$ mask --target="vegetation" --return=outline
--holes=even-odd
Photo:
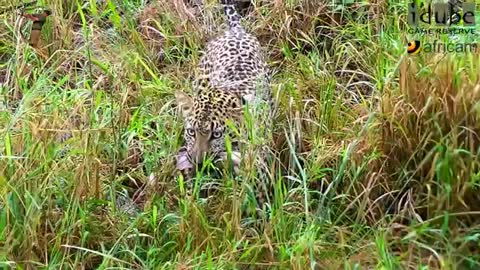
[[[218,181],[216,191],[206,200],[201,198],[199,185],[189,186],[175,170],[175,155],[182,143],[182,125],[176,114],[173,90],[191,91],[191,78],[204,43],[222,28],[224,20],[218,1],[146,1],[140,0],[76,1],[53,0],[44,2],[52,12],[43,28],[40,50],[29,46],[27,40],[31,23],[12,11],[1,14],[0,35],[0,266],[8,269],[480,269],[480,58],[478,53],[432,53],[406,54],[407,3],[403,1],[374,0],[352,5],[331,5],[331,1],[299,0],[257,1],[241,9],[246,27],[257,36],[265,47],[274,71],[273,87],[278,107],[270,141],[266,142],[271,154],[243,167],[241,181],[226,176]],[[255,193],[265,192],[269,194],[262,217],[249,209],[255,206]],[[253,155],[265,142],[253,136],[251,140]],[[196,182],[210,183],[217,180],[200,172]],[[132,198],[133,211],[127,211],[120,201]],[[2,7],[22,2],[14,0],[0,2]]]

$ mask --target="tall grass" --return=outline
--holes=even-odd
[[[480,111],[480,59],[478,54],[432,54],[406,55],[406,2],[377,1],[349,6],[306,0],[255,1],[243,11],[245,26],[262,41],[274,72],[273,85],[277,109],[269,141],[258,137],[258,122],[246,124],[251,142],[246,151],[247,160],[239,178],[213,176],[201,171],[192,184],[175,172],[175,155],[182,142],[182,123],[177,117],[173,94],[176,89],[191,92],[191,79],[204,44],[221,29],[224,21],[218,1],[160,1],[150,4],[145,1],[52,1],[47,6],[54,12],[42,32],[42,49],[28,47],[28,23],[14,12],[2,14],[0,51],[0,265],[7,269],[379,269],[477,269],[480,265],[479,191]],[[202,193],[209,186],[208,199]]]

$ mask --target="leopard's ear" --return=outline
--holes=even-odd
[[[180,109],[181,113],[184,118],[188,116],[190,113],[193,107],[193,99],[185,93],[181,91],[176,91],[175,94],[177,104]]]

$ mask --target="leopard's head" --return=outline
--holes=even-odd
[[[225,137],[229,130],[226,122],[230,120],[234,123],[238,123],[242,118],[243,114],[242,101],[237,95],[214,88],[207,88],[199,91],[197,95],[191,97],[183,92],[179,91],[176,92],[176,100],[182,114],[184,123],[184,136],[186,143],[187,153],[191,161],[200,165],[207,156],[219,157],[221,155],[226,153]]]

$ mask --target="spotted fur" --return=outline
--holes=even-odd
[[[243,114],[243,104],[256,100],[265,100],[271,107],[270,80],[267,65],[259,41],[242,27],[240,23],[240,17],[235,9],[233,0],[222,0],[223,8],[227,19],[228,27],[223,33],[207,43],[204,53],[201,57],[197,75],[193,85],[194,91],[192,98],[183,92],[176,92],[176,100],[182,111],[184,124],[184,136],[186,143],[186,151],[193,164],[200,164],[207,156],[211,156],[218,161],[223,161],[226,157],[226,151],[225,138],[227,134],[227,120],[231,120],[235,123],[239,123]],[[234,169],[238,169],[241,159],[235,139],[232,158]]]

